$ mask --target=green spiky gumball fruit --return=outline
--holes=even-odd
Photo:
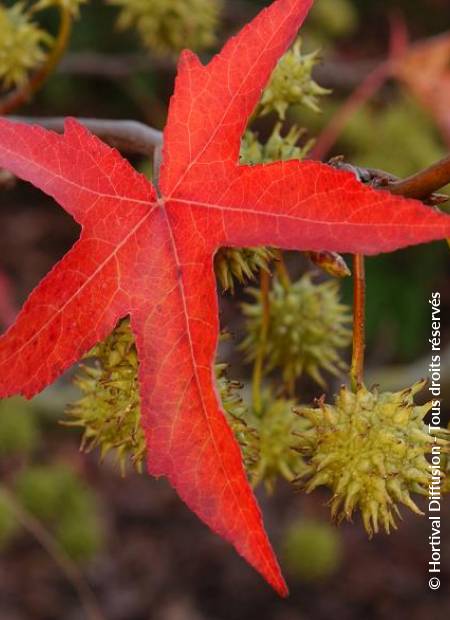
[[[297,39],[292,48],[280,59],[269,84],[264,91],[261,101],[262,115],[275,110],[281,120],[285,119],[287,109],[291,105],[302,105],[316,112],[320,111],[318,104],[318,97],[331,93],[330,91],[318,85],[312,78],[312,70],[319,61],[319,51],[307,54],[301,53],[301,40]]]
[[[353,321],[348,308],[339,301],[339,283],[334,280],[318,283],[313,282],[311,274],[305,274],[286,290],[276,278],[269,294],[270,312],[266,352],[267,372],[280,367],[285,381],[290,387],[304,372],[321,385],[325,385],[321,372],[325,370],[338,376],[346,367],[340,357],[340,350],[346,347],[351,341],[351,330],[346,326]],[[264,311],[261,292],[256,289],[247,289],[254,298],[254,303],[243,303],[243,312],[246,317],[246,337],[241,345],[249,361],[253,361],[258,350]]]
[[[128,321],[122,321],[105,341],[98,344],[87,356],[94,359],[94,365],[82,365],[74,382],[84,395],[81,399],[68,408],[68,413],[74,419],[67,425],[78,426],[83,428],[82,449],[88,451],[99,446],[102,460],[109,451],[115,451],[123,473],[128,456],[139,471],[146,454],[145,437],[140,425],[140,399],[137,379],[138,367],[137,351]]]
[[[21,2],[16,2],[12,7],[0,6],[0,82],[5,89],[24,84],[27,80],[29,73],[37,68],[46,60],[48,50],[53,40],[51,36],[32,21],[32,12]]]
[[[39,0],[34,6],[33,11],[42,10],[52,7],[57,7],[63,9],[69,13],[74,17],[78,17],[80,12],[80,6],[87,3],[89,0]]]
[[[98,447],[102,458],[110,452],[115,452],[123,474],[129,458],[137,470],[141,471],[146,455],[147,448],[144,433],[140,424],[140,402],[138,382],[138,361],[134,338],[128,320],[123,320],[106,340],[98,344],[86,357],[94,363],[90,365],[82,365],[74,381],[84,396],[67,409],[72,420],[64,421],[66,425],[80,427],[83,431],[81,449],[88,451]],[[226,364],[216,364],[215,371],[218,391],[229,423],[235,433],[243,451],[244,461],[250,463],[255,457],[255,443],[254,432],[245,422],[245,407],[239,394],[240,385],[234,381],[229,381],[226,375]]]
[[[269,271],[269,265],[274,256],[271,250],[265,247],[244,249],[223,247],[219,249],[214,258],[214,266],[216,275],[223,291],[229,291],[234,294],[235,283],[243,284],[248,281],[254,279],[256,275],[260,270]]]
[[[294,159],[301,160],[306,156],[314,144],[314,140],[307,141],[303,146],[299,146],[299,140],[305,135],[306,130],[293,125],[285,135],[281,135],[282,124],[278,121],[266,143],[260,143],[257,133],[251,130],[247,130],[242,139],[240,155],[241,161],[246,164],[254,164],[269,163],[275,161],[286,161]]]
[[[423,514],[410,496],[415,493],[427,496],[431,475],[430,465],[426,457],[434,443],[440,443],[445,450],[449,443],[430,434],[424,420],[432,404],[415,405],[414,396],[425,387],[426,381],[419,381],[410,388],[397,392],[380,392],[376,389],[369,391],[362,385],[353,393],[343,385],[337,396],[334,405],[327,405],[322,398],[315,408],[299,407],[296,412],[312,424],[311,429],[299,435],[297,449],[306,461],[307,469],[299,479],[308,493],[323,485],[331,489],[332,495],[330,502],[332,516],[339,522],[344,519],[351,520],[354,512],[359,510],[366,531],[371,536],[382,528],[387,532],[396,527],[396,518],[400,516],[398,504],[403,504],[418,514]]]
[[[132,27],[136,28],[144,45],[157,54],[172,54],[177,53],[186,48],[197,50],[205,48],[214,44],[216,39],[215,33],[218,23],[222,5],[221,0],[109,0],[109,3],[121,8],[118,20],[118,26],[123,29]]]
[[[272,398],[269,392],[264,392],[262,402],[262,410],[258,415],[254,414],[251,418],[250,424],[257,434],[258,438],[258,458],[251,467],[247,468],[252,485],[256,487],[259,483],[264,482],[267,491],[272,492],[279,477],[291,482],[303,472],[305,466],[303,460],[294,449],[295,434],[305,431],[311,426],[308,420],[300,418],[294,414],[295,400],[277,399]]]

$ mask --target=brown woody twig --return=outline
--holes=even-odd
[[[130,120],[111,120],[87,118],[77,118],[78,122],[82,124],[93,133],[107,143],[121,151],[134,154],[149,156],[157,146],[162,145],[163,136],[161,132],[148,126],[141,122]],[[64,117],[33,117],[9,116],[9,120],[30,124],[35,124],[50,130],[60,133],[64,132]]]
[[[366,289],[364,256],[360,254],[355,254],[353,261],[354,299],[353,308],[353,345],[352,358],[350,372],[351,386],[354,392],[363,382],[365,343],[365,295]]]
[[[428,167],[410,176],[405,179],[392,181],[385,186],[391,193],[421,200],[425,200],[435,192],[446,185],[450,182],[450,155],[447,156]]]

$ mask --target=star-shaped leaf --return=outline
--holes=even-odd
[[[0,120],[0,164],[52,196],[82,227],[80,239],[31,294],[15,323],[0,340],[0,397],[21,393],[29,397],[40,391],[112,330],[120,318],[129,314],[138,349],[143,426],[148,443],[148,470],[153,475],[167,477],[189,507],[215,531],[226,539],[283,595],[287,590],[264,529],[260,512],[246,479],[239,448],[219,406],[212,370],[218,335],[217,297],[213,266],[214,253],[221,247],[270,245],[288,249],[323,250],[372,254],[450,235],[450,218],[418,203],[368,188],[356,180],[354,176],[319,163],[293,161],[253,166],[239,165],[240,138],[278,59],[291,43],[310,6],[312,0],[276,0],[204,67],[190,51],[182,54],[164,138],[164,151],[158,191],[117,153],[70,119],[62,136],[37,128]]]

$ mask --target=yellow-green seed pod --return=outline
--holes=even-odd
[[[128,456],[137,469],[141,470],[146,451],[145,437],[140,425],[140,400],[137,380],[138,362],[133,336],[128,321],[122,321],[107,340],[97,345],[87,357],[93,359],[93,366],[82,365],[75,379],[75,383],[83,393],[83,397],[68,408],[68,413],[74,419],[66,424],[83,428],[82,449],[89,451],[98,446],[102,458],[110,451],[115,450],[123,473]]]
[[[115,452],[123,474],[129,458],[139,472],[142,468],[147,450],[144,433],[140,424],[140,401],[138,383],[138,359],[133,335],[128,320],[123,320],[106,340],[95,347],[88,355],[92,365],[82,365],[74,381],[83,394],[82,398],[68,408],[68,414],[73,420],[63,422],[67,425],[79,427],[83,430],[82,449],[89,451],[98,447],[102,458],[110,452]],[[228,380],[225,373],[226,365],[216,364],[216,380],[224,411],[242,449],[244,462],[249,464],[254,462],[258,456],[257,438],[254,430],[245,422],[246,410],[239,393],[240,386],[237,382]]]
[[[206,48],[214,44],[216,39],[216,30],[222,5],[221,0],[109,0],[109,3],[121,8],[118,20],[118,26],[123,29],[132,27],[136,28],[144,45],[153,52],[159,54],[174,54],[185,48],[196,50]]]
[[[265,247],[257,248],[229,248],[225,247],[219,249],[214,258],[214,265],[216,276],[223,291],[229,291],[234,294],[235,283],[243,284],[249,280],[253,280],[260,270],[269,271],[269,265],[274,256],[271,250]]]
[[[240,156],[242,164],[256,164],[267,163],[275,161],[285,161],[295,159],[302,159],[306,156],[313,145],[314,140],[309,140],[302,147],[297,144],[307,131],[293,124],[287,134],[282,137],[281,132],[282,125],[279,121],[274,127],[273,131],[266,143],[261,143],[258,139],[258,134],[250,130],[246,131],[242,140]]]
[[[278,280],[274,279],[273,286],[269,294],[269,321],[266,351],[266,370],[281,369],[285,383],[292,387],[295,381],[304,373],[324,387],[324,380],[320,371],[325,370],[337,376],[346,366],[338,353],[351,342],[351,330],[346,326],[353,321],[348,307],[339,302],[339,283],[335,280],[318,283],[313,282],[312,274],[305,274],[286,290]],[[254,360],[260,338],[263,315],[262,293],[256,289],[248,289],[255,302],[243,304],[243,312],[246,318],[246,327],[247,335],[241,346],[250,362]]]
[[[302,105],[316,112],[320,111],[318,101],[319,97],[330,93],[330,91],[318,85],[312,78],[312,70],[319,61],[319,51],[307,54],[301,53],[301,42],[298,38],[292,48],[279,61],[268,86],[264,91],[261,101],[262,110],[260,114],[266,114],[275,110],[281,120],[285,119],[287,109],[291,105]]]
[[[30,12],[23,3],[19,2],[8,8],[0,5],[0,82],[5,89],[21,85],[27,81],[29,73],[41,65],[47,57],[47,51],[53,40],[51,36],[32,21]]]
[[[263,482],[267,491],[272,492],[279,477],[291,482],[304,472],[305,464],[302,458],[294,448],[295,440],[295,434],[301,432],[307,432],[311,425],[307,420],[301,418],[294,413],[295,401],[279,398],[274,400],[269,391],[264,391],[262,401],[262,410],[258,416],[252,415],[250,423],[255,430],[259,440],[259,453],[258,458],[252,466],[248,468],[249,477],[253,487]]]
[[[57,7],[64,10],[68,12],[74,17],[78,17],[80,10],[80,6],[87,3],[89,0],[39,0],[33,7],[34,12],[48,8]]]
[[[425,385],[426,381],[419,381],[410,388],[395,393],[389,392],[370,391],[362,384],[354,393],[343,386],[337,396],[334,405],[327,405],[322,398],[315,408],[299,407],[296,413],[311,422],[312,430],[297,436],[297,447],[306,460],[307,469],[299,478],[299,482],[309,493],[319,486],[327,486],[332,492],[330,503],[332,516],[339,522],[344,519],[351,520],[354,512],[359,510],[366,531],[371,536],[382,528],[387,532],[396,527],[396,522],[400,514],[397,504],[403,504],[417,514],[423,514],[411,497],[413,493],[428,495],[428,488],[431,478],[431,471],[426,455],[430,453],[433,445],[439,445],[443,451],[448,449],[448,442],[429,434],[427,425],[423,421],[432,403],[420,406],[415,404],[414,397]]]

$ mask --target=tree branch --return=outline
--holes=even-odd
[[[450,154],[446,157],[426,168],[410,176],[405,179],[392,181],[388,182],[386,187],[391,193],[422,200],[426,199],[439,189],[450,183]]]
[[[148,126],[141,122],[130,120],[105,120],[86,118],[78,118],[77,120],[94,134],[110,145],[124,152],[143,155],[150,156],[155,148],[161,145],[163,136],[161,132]],[[64,117],[32,117],[10,116],[8,120],[31,124],[36,124],[47,129],[62,133],[64,129]]]
[[[141,72],[160,70],[174,72],[176,68],[176,61],[170,57],[160,57],[145,53],[109,54],[89,51],[85,52],[70,52],[65,55],[58,67],[57,72],[66,75],[71,75],[85,77],[98,77],[106,79],[117,80],[127,78]],[[314,68],[314,79],[327,88],[351,90],[358,86],[371,71],[383,61],[377,58],[366,60],[354,60],[351,64],[345,59],[333,58],[326,60]],[[211,57],[207,54],[202,54],[202,61],[207,62]]]

